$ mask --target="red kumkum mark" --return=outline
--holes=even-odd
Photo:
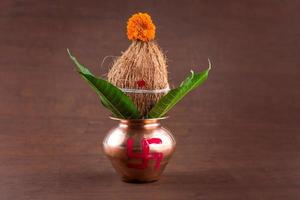
[[[127,167],[128,166],[130,168],[141,169],[145,169],[148,167],[148,163],[150,159],[152,159],[156,160],[155,166],[154,167],[155,169],[159,169],[160,168],[160,164],[163,157],[163,153],[153,152],[155,153],[150,153],[150,150],[149,145],[152,144],[162,144],[162,142],[160,138],[156,138],[146,139],[145,138],[141,140],[142,148],[142,149],[141,153],[135,153],[133,152],[133,148],[134,140],[131,138],[130,137],[127,141],[127,156],[130,158],[137,158],[142,160],[142,163],[140,164],[134,164],[128,163]]]
[[[140,80],[136,81],[136,82],[139,88],[141,88],[145,87],[146,83],[144,80]]]

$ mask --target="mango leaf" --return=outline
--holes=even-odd
[[[67,50],[69,55],[71,59],[77,68],[79,73],[82,77],[95,91],[98,95],[103,105],[111,111],[115,116],[120,118],[127,119],[131,118],[133,119],[137,119],[141,116],[137,109],[135,105],[129,97],[118,88],[113,85],[107,81],[103,79],[95,77],[86,67],[80,63],[79,63],[75,57],[71,55],[71,54],[68,48]]]
[[[164,96],[160,99],[150,111],[148,115],[148,118],[158,118],[162,117],[172,108],[184,97],[191,91],[199,86],[207,79],[208,75],[209,72],[211,68],[211,64],[210,60],[208,60],[209,64],[208,69],[205,70],[199,73],[195,73],[191,70],[191,75],[184,80],[180,85],[179,87],[171,90]]]

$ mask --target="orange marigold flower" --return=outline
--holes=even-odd
[[[153,40],[155,37],[155,30],[156,28],[152,21],[151,16],[146,13],[139,13],[132,15],[129,19],[127,23],[127,35],[129,40],[140,40],[145,42],[148,41]]]

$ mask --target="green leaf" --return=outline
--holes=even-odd
[[[180,85],[179,87],[171,90],[157,102],[155,106],[151,109],[148,115],[148,118],[157,118],[162,117],[172,108],[185,96],[191,91],[199,86],[207,79],[208,75],[209,72],[211,68],[211,64],[210,60],[208,60],[209,64],[208,69],[205,70],[199,73],[195,73],[191,70],[191,75],[184,80]]]
[[[82,76],[84,80],[86,80],[89,85],[93,88],[100,98],[103,105],[107,108],[117,117],[126,119],[133,118],[131,119],[136,119],[140,117],[140,115],[136,107],[130,98],[118,88],[113,85],[107,81],[103,79],[95,77],[89,70],[80,63],[79,63],[75,57],[71,55],[70,51],[67,49],[69,56],[76,66],[80,75]]]

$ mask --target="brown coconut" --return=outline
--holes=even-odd
[[[128,21],[127,30],[128,38],[132,39],[132,43],[124,53],[114,61],[112,68],[108,71],[108,81],[121,89],[130,89],[157,90],[169,88],[166,58],[158,46],[155,41],[153,41],[155,33],[155,27],[149,15],[141,13],[139,13],[132,16]],[[133,101],[142,115],[146,116],[147,114],[156,103],[165,93],[138,93],[128,92],[127,94]],[[150,28],[154,26],[154,35],[152,34]],[[153,26],[150,27],[149,22],[149,18]],[[147,34],[145,36],[145,29]]]

